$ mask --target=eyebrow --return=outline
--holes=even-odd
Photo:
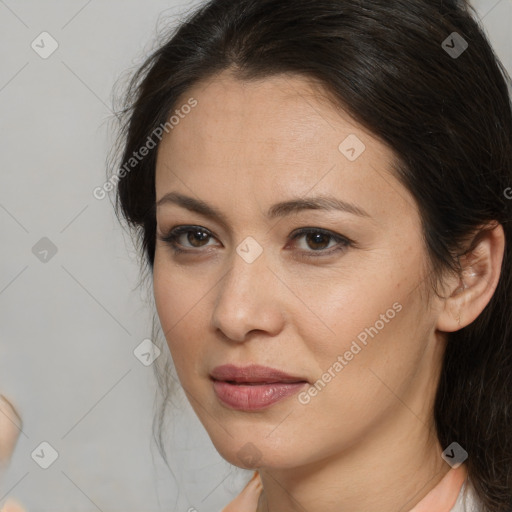
[[[363,209],[355,205],[329,195],[324,195],[306,198],[294,198],[290,200],[274,204],[267,212],[268,219],[274,219],[307,210],[321,210],[330,211],[334,210],[346,212],[358,216],[371,218],[371,216]],[[175,192],[171,192],[166,194],[155,203],[157,208],[166,204],[175,204],[189,210],[213,219],[226,226],[229,225],[226,217],[216,208],[201,200]]]

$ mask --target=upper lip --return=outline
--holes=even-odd
[[[259,383],[271,383],[284,382],[288,383],[295,382],[307,382],[304,378],[291,375],[279,370],[272,368],[254,364],[247,366],[241,367],[230,364],[218,366],[211,371],[210,376],[215,380],[223,381]]]

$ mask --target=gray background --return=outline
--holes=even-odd
[[[218,455],[180,390],[177,408],[169,421],[168,450],[174,477],[162,461],[150,437],[155,389],[152,367],[145,367],[132,353],[142,340],[151,336],[151,313],[142,291],[135,288],[139,277],[136,257],[128,236],[118,226],[109,199],[95,200],[91,191],[105,182],[106,156],[112,140],[110,125],[113,86],[122,75],[141,62],[154,45],[157,31],[179,20],[196,2],[116,0],[28,1],[0,0],[0,115],[1,145],[0,197],[1,262],[0,271],[0,391],[15,402],[25,422],[10,468],[0,486],[0,508],[8,494],[18,498],[30,512],[186,511],[193,506],[198,512],[219,511],[240,489],[251,473],[233,468]],[[479,0],[474,3],[499,57],[512,73],[512,0]],[[30,456],[43,440],[51,444],[60,456],[48,469],[41,469]],[[43,30],[49,32],[60,46],[51,56],[44,60],[30,46]],[[57,253],[42,263],[33,252],[33,247],[45,236],[57,247]]]

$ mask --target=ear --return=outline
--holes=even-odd
[[[461,275],[449,278],[445,283],[445,288],[448,292],[444,299],[437,322],[436,328],[441,331],[448,332],[456,331],[472,323],[481,313],[489,302],[497,286],[500,277],[505,245],[505,237],[502,225],[494,223],[483,227],[476,232],[469,244],[470,250],[460,258]]]

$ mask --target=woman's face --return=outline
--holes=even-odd
[[[181,382],[194,409],[221,456],[241,467],[296,467],[352,450],[377,448],[378,440],[420,431],[427,435],[441,357],[441,344],[436,328],[436,307],[425,304],[426,258],[418,212],[411,194],[391,175],[392,157],[390,150],[349,118],[334,110],[304,78],[287,76],[243,83],[224,72],[211,82],[190,89],[176,108],[194,98],[198,105],[181,110],[180,122],[165,136],[159,148],[156,173],[157,237],[166,237],[175,226],[189,227],[189,231],[176,235],[175,242],[184,252],[175,253],[170,241],[157,240],[154,265],[154,292],[159,317]],[[291,378],[242,370],[250,365],[259,365],[287,373]],[[206,205],[219,216],[193,210],[193,201]],[[214,372],[222,364],[240,367],[234,374]],[[189,203],[177,201],[177,195],[190,197]]]

